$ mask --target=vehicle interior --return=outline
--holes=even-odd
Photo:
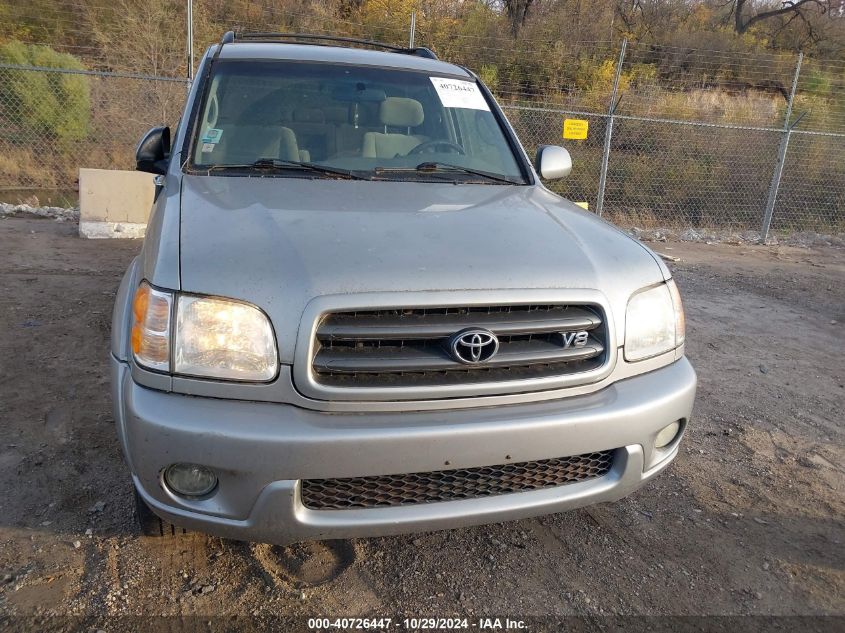
[[[490,109],[446,108],[426,73],[357,66],[344,67],[308,63],[223,61],[213,76],[203,104],[192,158],[195,165],[246,165],[262,159],[311,162],[352,170],[413,167],[424,161],[441,161],[521,178],[521,172],[501,128]]]

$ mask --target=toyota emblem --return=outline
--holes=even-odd
[[[450,350],[452,357],[460,363],[473,365],[485,363],[492,359],[498,351],[499,341],[495,334],[485,329],[477,328],[469,328],[456,333],[449,339]]]

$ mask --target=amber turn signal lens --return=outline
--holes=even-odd
[[[144,320],[149,302],[150,288],[144,281],[137,289],[133,302],[133,314],[136,322],[141,322]]]
[[[141,328],[142,326],[137,323],[132,327],[131,336],[131,344],[133,352],[136,356],[140,352],[141,346],[141,339],[142,335]]]
[[[674,280],[670,280],[667,284],[669,288],[673,303],[675,314],[676,345],[680,345],[684,343],[685,339],[685,314],[681,298],[676,284]]]
[[[136,291],[132,304],[133,320],[131,332],[131,346],[135,360],[139,365],[152,369],[163,371],[170,371],[170,323],[173,300],[171,294],[153,288],[143,281]]]

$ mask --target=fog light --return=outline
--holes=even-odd
[[[677,436],[680,429],[680,421],[675,421],[664,428],[658,433],[655,439],[655,448],[662,448],[672,443]]]
[[[201,497],[211,492],[217,486],[217,477],[211,470],[201,465],[182,463],[178,463],[170,466],[165,470],[164,477],[165,482],[172,491],[180,495],[190,497]]]

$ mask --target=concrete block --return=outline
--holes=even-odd
[[[79,177],[80,219],[79,224],[80,236],[92,238],[118,237],[123,238],[143,236],[152,206],[155,187],[153,175],[144,172],[80,168]]]

